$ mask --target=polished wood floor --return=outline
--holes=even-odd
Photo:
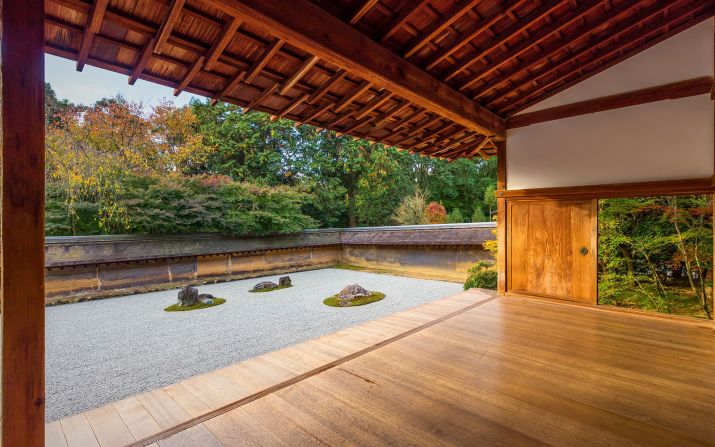
[[[133,445],[184,446],[323,445],[516,446],[520,445],[591,446],[679,446],[715,445],[715,337],[712,324],[702,326],[657,318],[524,298],[494,298],[472,291],[290,348],[47,425],[48,446],[98,446]]]

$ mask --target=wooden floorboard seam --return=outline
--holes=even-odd
[[[146,447],[180,432],[235,409],[316,375],[392,343],[471,310],[498,298],[500,296],[489,296],[435,319],[426,322],[386,339],[350,354],[332,361],[282,382],[196,417],[171,427],[161,432],[136,441],[126,447]]]

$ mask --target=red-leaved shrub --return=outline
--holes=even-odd
[[[430,202],[425,209],[425,214],[429,223],[432,224],[441,224],[446,223],[447,219],[447,214],[446,210],[444,206],[436,202]]]

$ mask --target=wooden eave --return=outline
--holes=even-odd
[[[450,159],[494,155],[497,145],[482,143],[503,141],[509,117],[600,71],[714,15],[715,3],[701,0],[558,0],[551,2],[531,0],[496,1],[328,0],[139,0],[46,0],[45,45],[48,53],[77,61],[78,69],[88,64],[127,75],[131,84],[138,78],[174,88],[177,95],[185,91],[391,146],[424,155]]]

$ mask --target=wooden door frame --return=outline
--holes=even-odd
[[[2,203],[0,224],[2,237],[0,248],[1,253],[2,347],[2,438],[0,442],[5,446],[39,447],[44,445],[45,366],[44,361],[44,186],[45,179],[44,164],[45,151],[44,144],[45,121],[44,108],[44,0],[0,0],[0,14],[2,38],[2,55],[0,59],[2,111],[2,147],[0,151],[2,166],[1,187]]]

